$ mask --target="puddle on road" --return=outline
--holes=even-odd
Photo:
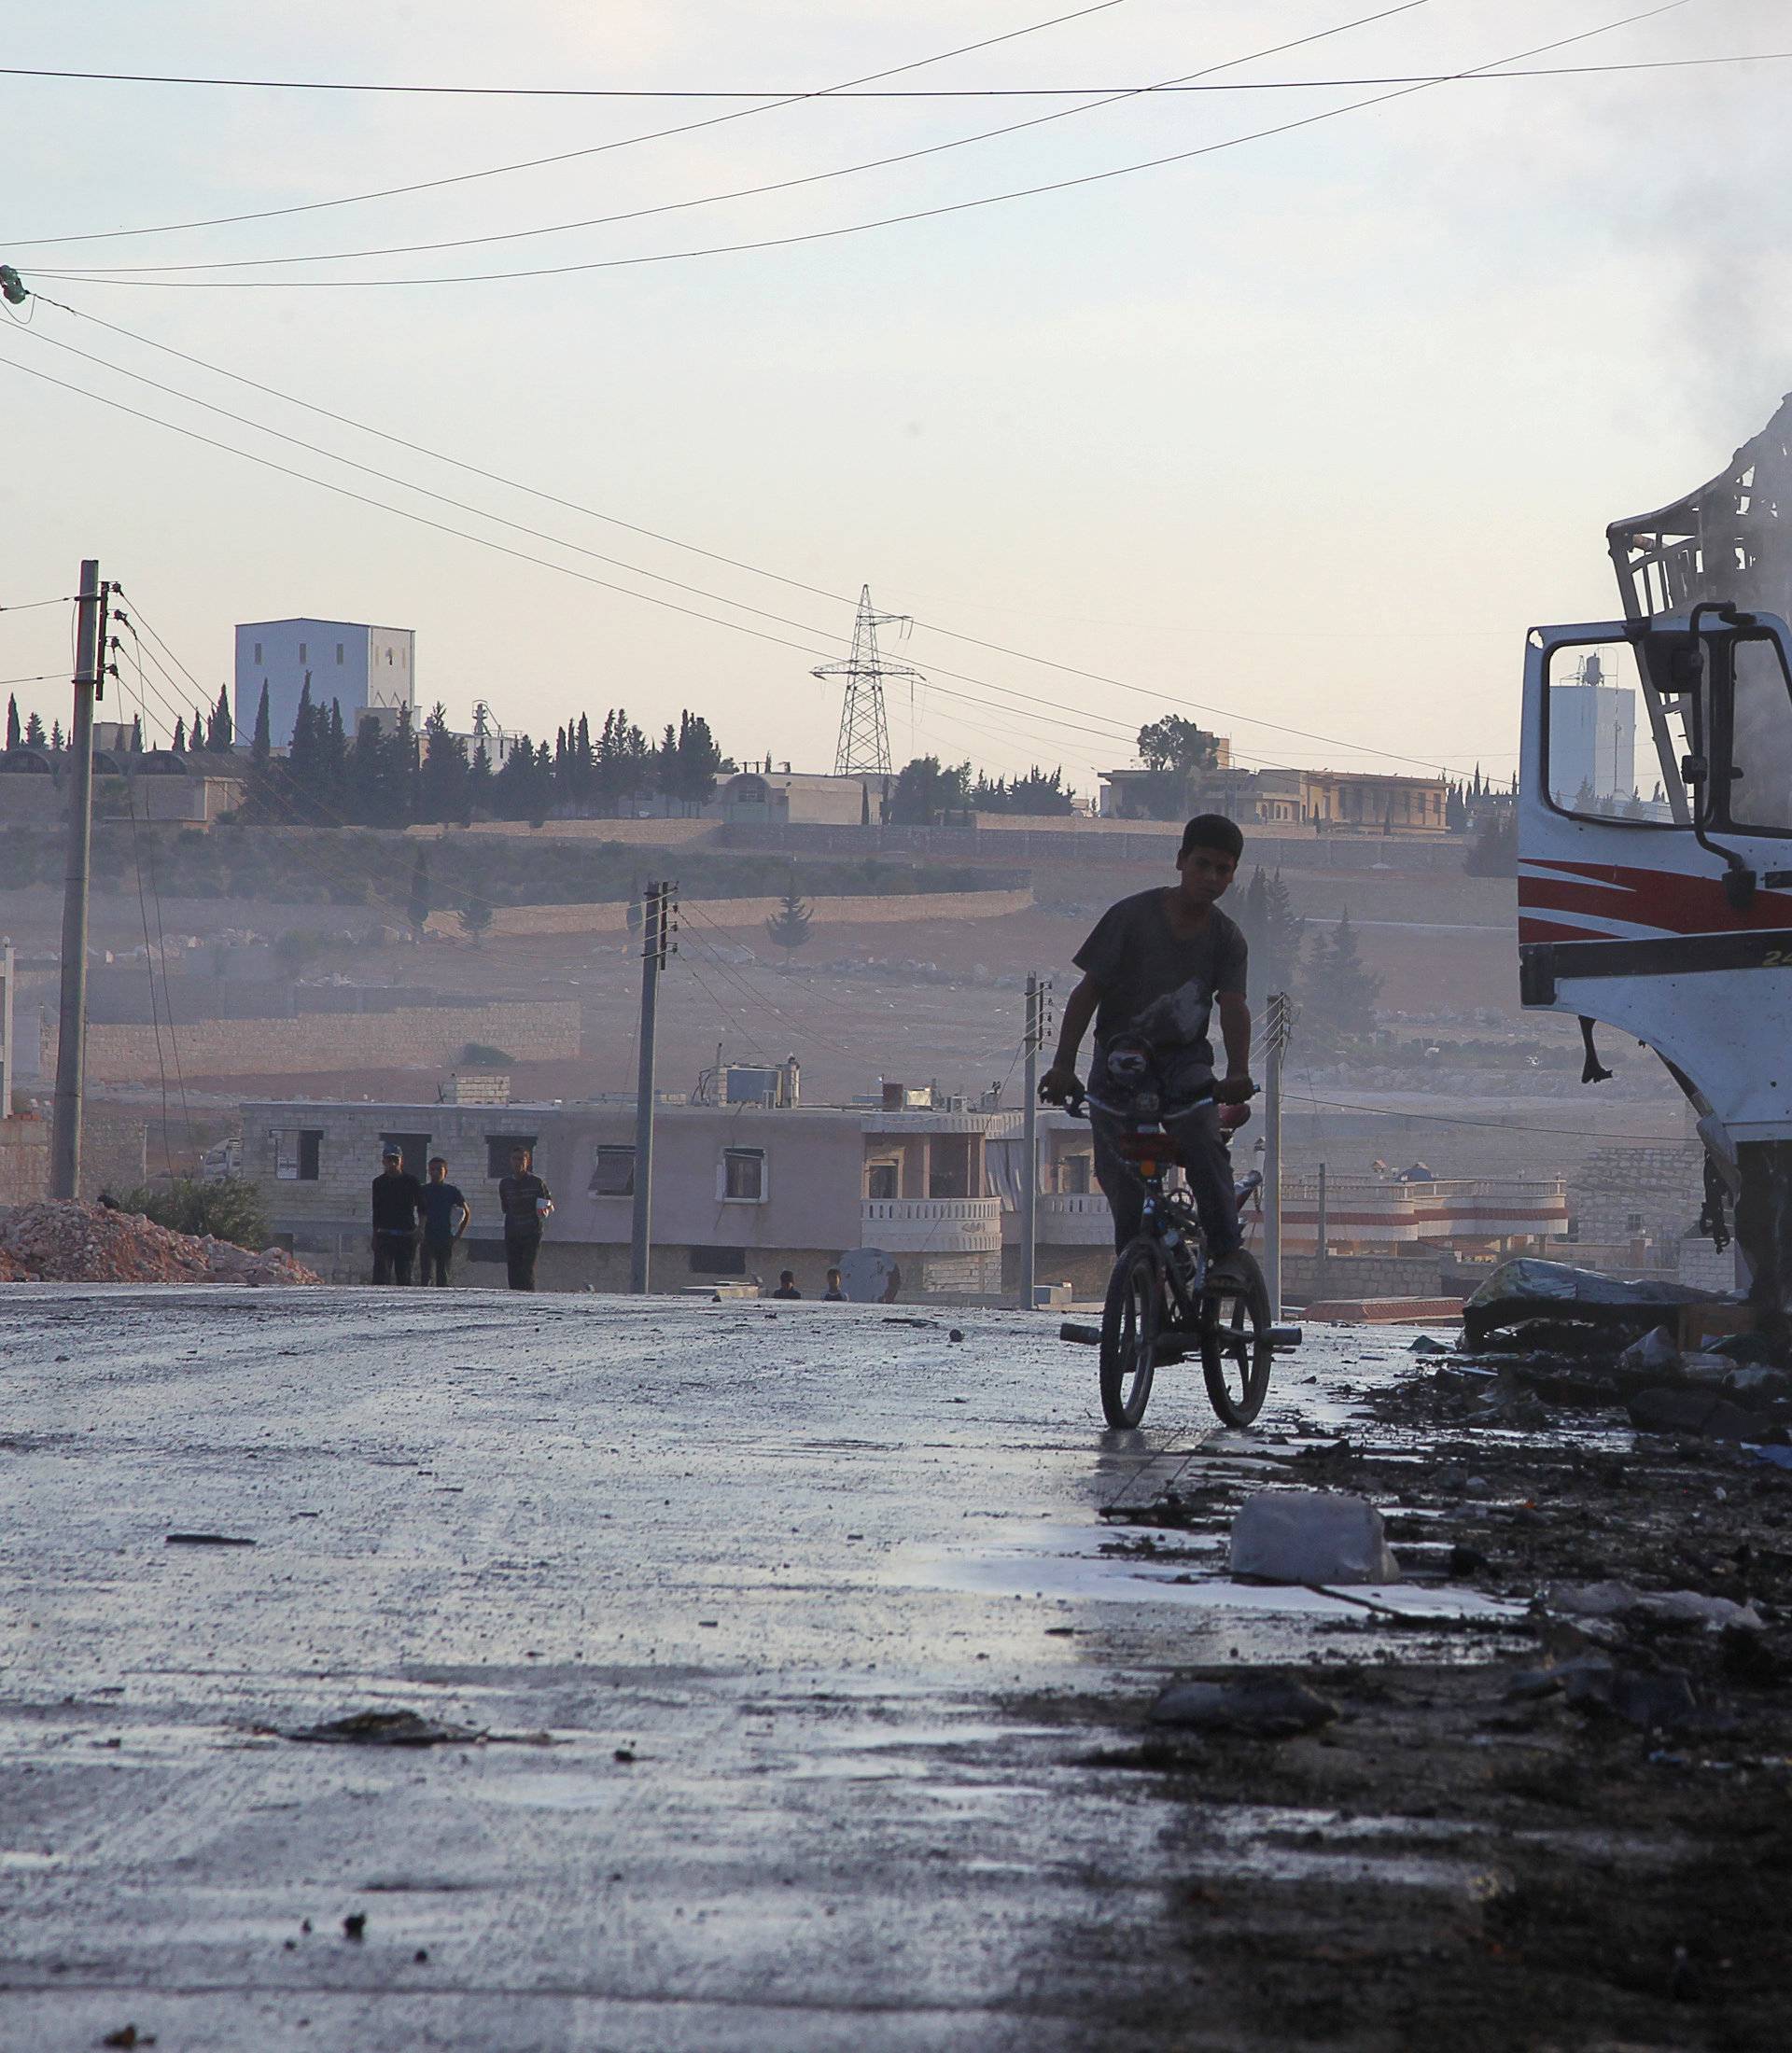
[[[1071,1602],[1164,1603],[1209,1611],[1344,1618],[1373,1626],[1378,1613],[1410,1621],[1484,1620],[1491,1626],[1521,1615],[1525,1607],[1468,1590],[1405,1585],[1352,1585],[1345,1595],[1302,1586],[1240,1585],[1171,1562],[1155,1563],[1136,1555],[1113,1556],[1100,1551],[1113,1537],[1107,1527],[1047,1523],[979,1551],[922,1545],[898,1547],[881,1566],[880,1579],[902,1586]]]

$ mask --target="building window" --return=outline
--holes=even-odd
[[[317,1180],[319,1177],[319,1158],[322,1129],[286,1129],[271,1130],[274,1152],[274,1173],[276,1180]]]
[[[1090,1155],[1078,1153],[1063,1158],[1060,1164],[1060,1188],[1064,1194],[1088,1194],[1091,1190],[1092,1159]]]
[[[634,1192],[635,1150],[632,1145],[605,1145],[596,1146],[594,1169],[588,1188],[591,1195],[613,1197],[632,1195]]]
[[[344,645],[339,642],[336,646],[335,656],[337,666],[343,665],[344,662]]]
[[[302,664],[307,659],[307,644],[301,641],[298,646],[298,660]]]
[[[487,1154],[487,1177],[493,1180],[511,1174],[511,1154],[513,1149],[521,1147],[533,1152],[537,1140],[535,1135],[505,1134],[490,1134],[485,1137]]]
[[[385,658],[388,668],[393,665],[394,656],[392,649],[388,649],[385,653]]]
[[[402,1168],[421,1181],[426,1177],[431,1135],[425,1133],[383,1132],[380,1137],[382,1147],[397,1147],[400,1152]]]
[[[895,1160],[871,1162],[867,1166],[867,1197],[872,1200],[896,1200],[900,1194],[900,1165]]]
[[[256,642],[253,646],[254,651],[253,660],[258,666],[262,661],[262,646],[260,642]]]
[[[724,1202],[763,1203],[768,1195],[765,1152],[763,1149],[726,1148],[718,1173],[718,1199]]]
[[[737,1247],[693,1247],[689,1250],[690,1267],[693,1274],[716,1277],[743,1277],[746,1273],[746,1249]]]

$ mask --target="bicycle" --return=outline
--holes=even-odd
[[[1088,1104],[1124,1123],[1115,1146],[1145,1185],[1141,1230],[1117,1255],[1109,1281],[1099,1335],[1100,1397],[1111,1428],[1137,1428],[1144,1414],[1156,1370],[1199,1353],[1210,1403],[1224,1424],[1248,1427],[1262,1409],[1281,1334],[1273,1324],[1267,1289],[1253,1257],[1241,1249],[1237,1259],[1244,1281],[1210,1281],[1208,1251],[1192,1198],[1185,1190],[1168,1190],[1165,1178],[1176,1160],[1172,1139],[1160,1124],[1161,1105],[1143,1059],[1120,1056],[1119,1081],[1134,1084],[1127,1102],[1118,1106],[1080,1092],[1065,1105],[1072,1117],[1084,1117]],[[1261,1185],[1261,1174],[1253,1172],[1234,1186],[1240,1212]],[[1190,1110],[1212,1098],[1211,1084],[1183,1108]],[[1065,1338],[1097,1338],[1067,1324]],[[1109,1051],[1109,1075],[1115,1077],[1117,1050]]]

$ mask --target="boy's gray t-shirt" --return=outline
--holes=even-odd
[[[1239,927],[1215,906],[1196,936],[1181,938],[1170,929],[1164,888],[1155,888],[1118,901],[1106,912],[1072,959],[1101,989],[1095,1027],[1098,1047],[1125,1033],[1136,1034],[1160,1054],[1178,1054],[1212,1068],[1213,1053],[1208,1035],[1211,1004],[1217,994],[1245,992],[1248,945]]]

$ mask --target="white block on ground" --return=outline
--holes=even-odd
[[[1260,1492],[1246,1500],[1236,1515],[1231,1528],[1230,1571],[1233,1578],[1306,1585],[1377,1584],[1396,1581],[1400,1571],[1387,1545],[1381,1515],[1364,1497],[1318,1491],[1276,1490]]]

